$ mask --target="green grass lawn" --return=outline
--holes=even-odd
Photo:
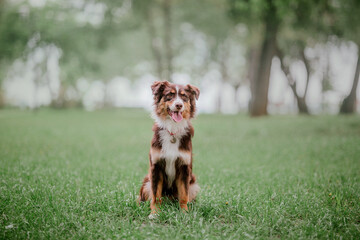
[[[125,110],[90,112],[70,110],[63,111],[41,110],[36,113],[13,110],[1,110],[0,118],[0,239],[44,238],[49,239],[145,239],[237,239],[241,238],[280,239],[318,238],[327,239],[360,239],[360,116],[343,117],[335,116],[300,117],[296,116],[277,116],[255,119],[244,116],[201,115],[193,121],[195,128],[193,170],[202,189],[189,213],[182,213],[175,203],[166,203],[157,219],[149,220],[149,203],[138,207],[136,199],[142,180],[148,169],[148,153],[151,136],[152,121],[148,113],[138,110]]]

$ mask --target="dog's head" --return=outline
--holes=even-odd
[[[164,120],[169,117],[175,122],[179,122],[185,119],[190,119],[194,117],[196,109],[196,100],[198,100],[200,93],[198,88],[189,84],[187,85],[181,85],[169,83],[168,81],[155,81],[151,87],[154,98],[155,114],[159,117]]]

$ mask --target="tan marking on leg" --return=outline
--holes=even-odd
[[[186,211],[188,211],[188,207],[187,204],[189,201],[189,194],[187,190],[186,192],[186,187],[184,182],[183,182],[181,178],[180,178],[176,180],[176,184],[178,191],[178,197],[180,205],[180,208]]]
[[[160,178],[158,183],[157,185],[156,192],[155,194],[152,190],[151,193],[151,200],[150,204],[151,212],[152,214],[157,213],[161,204],[162,191],[163,187],[163,177],[161,173]]]

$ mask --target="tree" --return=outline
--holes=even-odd
[[[160,1],[152,0],[148,1],[134,0],[133,2],[135,13],[138,17],[142,18],[146,28],[147,28],[151,50],[155,64],[156,74],[159,79],[165,79],[172,82],[172,75],[174,70],[173,61],[173,31],[172,33],[173,18],[172,14],[173,2],[170,0],[164,0]]]
[[[341,105],[340,110],[340,114],[349,114],[354,113],[356,109],[357,89],[359,80],[360,68],[360,27],[358,23],[360,22],[360,15],[358,14],[360,10],[360,2],[356,0],[342,1],[336,1],[340,6],[337,13],[338,19],[337,18],[338,35],[344,39],[352,41],[356,44],[358,48],[356,65],[353,79],[353,83],[350,92],[344,99]]]
[[[316,46],[314,44],[327,43],[329,39],[334,33],[334,28],[333,23],[335,18],[334,7],[330,1],[313,2],[309,1],[298,0],[293,2],[290,6],[291,12],[292,14],[285,15],[277,45],[277,55],[279,58],[281,63],[281,67],[288,80],[289,85],[296,99],[299,113],[310,114],[306,102],[306,98],[308,90],[310,79],[313,73],[312,60],[306,54],[307,48]],[[297,78],[289,71],[290,65],[294,62],[301,62],[303,65],[306,72],[304,93],[301,97],[297,90]],[[330,82],[324,78],[322,82],[324,86]],[[324,76],[329,72],[327,71]]]
[[[344,99],[341,105],[340,109],[340,113],[345,114],[347,114],[354,113],[356,109],[356,103],[357,95],[356,93],[358,85],[359,79],[360,65],[359,50],[357,60],[354,77],[352,86],[350,92]]]
[[[192,66],[191,71],[193,78],[202,78],[208,71],[216,70],[219,72],[217,94],[215,108],[215,112],[221,112],[222,100],[224,96],[223,86],[226,84],[232,85],[236,91],[244,81],[245,77],[243,73],[245,64],[238,60],[242,58],[243,53],[242,45],[244,34],[239,31],[240,27],[231,22],[227,15],[228,6],[225,2],[213,0],[201,0],[195,1],[189,0],[185,0],[180,2],[176,5],[177,13],[176,22],[189,24],[190,23],[194,30],[202,35],[208,53],[203,58],[203,65],[197,68]],[[190,46],[181,46],[182,50]],[[235,94],[234,105],[237,99]],[[179,54],[183,51],[178,50]]]
[[[23,56],[28,41],[32,34],[31,29],[29,25],[28,16],[24,13],[19,12],[18,5],[12,5],[6,1],[0,1],[0,66],[2,71],[4,65],[7,65],[17,58]],[[4,106],[5,102],[3,97],[2,82],[4,72],[0,72],[0,108]]]
[[[81,56],[79,49],[80,43],[76,41],[76,33],[85,38],[84,33],[75,23],[74,14],[74,10],[65,2],[59,5],[55,3],[46,5],[39,8],[33,8],[29,3],[25,2],[14,3],[6,2],[0,5],[1,12],[0,29],[0,61],[2,63],[6,62],[11,63],[14,59],[19,58],[26,59],[35,49],[40,48],[46,49],[46,47],[52,44],[63,50],[63,62],[67,61],[71,58]],[[34,69],[36,77],[34,80],[35,89],[40,84],[48,84],[46,80],[47,76],[47,58]],[[62,14],[62,18],[56,17]],[[84,64],[89,63],[85,59]],[[52,92],[54,98],[57,95]],[[44,55],[47,55],[46,50]]]
[[[297,91],[297,81],[293,75],[292,74],[290,70],[289,64],[286,63],[284,59],[284,55],[282,51],[279,49],[277,49],[277,56],[279,57],[282,71],[283,71],[288,81],[290,87],[296,99],[298,108],[300,113],[305,114],[309,114],[309,111],[306,102],[306,97],[307,95],[310,78],[311,71],[309,62],[306,57],[304,52],[306,48],[302,48],[304,49],[301,49],[301,57],[305,67],[307,73],[306,75],[305,86],[305,90],[303,95],[301,97]]]
[[[233,19],[244,23],[253,29],[256,22],[261,28],[262,35],[258,44],[254,46],[251,52],[249,62],[251,62],[251,83],[252,98],[250,106],[250,114],[253,116],[259,116],[267,114],[266,108],[271,64],[272,59],[276,54],[279,58],[281,63],[281,67],[285,74],[296,99],[300,113],[308,113],[308,108],[306,104],[306,98],[310,77],[312,73],[311,64],[305,53],[306,47],[317,42],[327,41],[329,35],[334,33],[334,9],[336,4],[331,1],[326,0],[317,2],[304,0],[289,1],[273,0],[254,0],[252,1],[230,0],[230,12]],[[290,64],[295,61],[302,61],[306,70],[305,91],[302,96],[298,95],[295,77],[291,74]]]
[[[51,105],[55,107],[62,107],[66,106],[65,95],[68,88],[75,89],[76,81],[80,76],[92,79],[106,79],[124,72],[129,63],[137,63],[139,59],[144,59],[135,51],[131,51],[126,58],[119,58],[115,61],[109,61],[109,54],[113,58],[113,49],[118,50],[122,55],[130,51],[124,48],[130,48],[125,44],[113,44],[112,40],[117,39],[120,43],[125,41],[120,37],[125,36],[124,32],[138,28],[138,21],[131,15],[127,14],[132,9],[122,5],[127,1],[84,1],[79,5],[70,0],[58,2],[47,2],[43,7],[32,7],[28,2],[21,2],[17,4],[8,3],[0,6],[0,58],[10,62],[14,59],[20,57],[27,58],[35,48],[46,48],[51,45],[56,46],[62,53],[59,64],[61,69],[60,76],[60,87],[58,93],[50,89],[53,101]],[[99,14],[103,15],[102,20],[94,23],[85,18],[80,21],[78,16],[83,13],[87,6],[94,4],[101,4],[96,8],[105,10]],[[38,79],[34,79],[34,85],[49,85],[46,81],[47,71],[46,63],[42,62],[36,69]],[[119,17],[116,14],[121,9],[122,13]],[[26,8],[25,12],[19,11]],[[110,50],[109,43],[112,43]]]
[[[237,22],[242,22],[250,26],[249,29],[254,25],[261,26],[262,32],[260,39],[261,39],[255,49],[259,49],[259,54],[250,54],[251,57],[256,57],[253,61],[253,65],[251,66],[254,70],[250,75],[251,91],[252,95],[249,107],[250,116],[258,116],[267,115],[268,94],[270,74],[272,59],[276,52],[276,43],[280,22],[279,13],[278,8],[282,7],[278,1],[274,0],[267,0],[256,1],[252,0],[248,1],[234,0],[230,0],[230,16]]]

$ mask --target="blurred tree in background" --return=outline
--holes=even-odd
[[[244,95],[248,88],[251,93],[248,109],[251,116],[260,116],[268,114],[271,80],[280,70],[292,93],[299,113],[309,114],[314,107],[308,105],[309,93],[316,84],[316,79],[321,82],[319,94],[325,95],[329,92],[339,92],[337,87],[342,80],[333,75],[334,65],[331,60],[331,52],[337,46],[350,43],[355,45],[359,48],[360,36],[358,23],[360,6],[358,1],[324,0],[320,1],[296,0],[287,1],[277,0],[230,0],[226,1],[206,0],[151,0],[147,1],[133,0],[113,1],[109,0],[59,1],[1,1],[0,2],[0,75],[1,87],[0,94],[0,106],[6,105],[5,86],[14,79],[31,79],[33,88],[23,90],[32,92],[34,109],[39,105],[36,100],[42,88],[46,88],[51,97],[50,106],[58,108],[81,106],[92,85],[96,83],[102,94],[97,107],[111,106],[115,104],[114,97],[109,89],[117,78],[128,79],[133,85],[144,79],[161,79],[178,82],[183,78],[210,89],[207,101],[211,101],[214,111],[219,112],[229,103],[228,94],[231,88],[233,111],[238,112]],[[357,63],[350,92],[344,99],[337,100],[342,113],[353,113],[357,108],[357,90],[360,66],[357,53]],[[55,74],[54,66],[58,66],[59,74]]]
[[[356,92],[359,80],[360,66],[359,50],[360,44],[360,24],[356,24],[360,22],[360,16],[359,12],[360,8],[360,1],[354,0],[350,0],[348,1],[340,2],[339,6],[336,10],[337,19],[336,20],[337,28],[338,35],[343,38],[349,40],[353,42],[357,45],[358,50],[356,67],[354,75],[352,87],[349,94],[345,98],[342,103],[340,109],[340,113],[352,113],[355,111],[356,101]]]
[[[268,94],[270,75],[271,63],[276,51],[276,42],[279,26],[281,22],[280,13],[280,8],[285,7],[282,3],[276,4],[275,0],[250,1],[232,0],[230,1],[231,9],[231,14],[235,20],[246,23],[250,30],[255,24],[255,29],[260,29],[260,31],[253,34],[259,34],[257,43],[254,47],[253,51],[258,52],[252,56],[254,64],[253,66],[253,72],[250,79],[252,96],[249,107],[249,111],[252,116],[259,116],[267,114]]]
[[[234,0],[230,0],[230,12],[233,19],[240,22],[246,22],[249,28],[253,28],[255,23],[261,28],[259,40],[253,47],[255,54],[252,55],[254,72],[251,79],[251,85],[252,97],[249,108],[251,116],[267,115],[268,94],[271,64],[274,56],[277,56],[280,60],[282,69],[287,79],[296,99],[298,108],[300,113],[308,114],[309,112],[306,102],[306,98],[312,71],[311,63],[306,54],[306,47],[312,47],[316,44],[327,42],[332,35],[336,34],[335,23],[336,16],[335,5],[340,5],[342,2],[326,1],[318,1],[318,2],[303,0],[291,1],[269,0],[252,1]],[[290,72],[290,64],[296,61],[301,61],[306,70],[305,89],[302,96],[298,93],[296,77]]]
[[[22,18],[16,6],[9,7],[5,1],[0,1],[0,83],[1,85],[5,74],[6,68],[14,59],[22,55],[25,49],[27,43],[31,34],[32,34],[31,29],[24,26],[25,22]],[[0,84],[0,107],[3,107],[5,103],[4,101],[3,90]]]

